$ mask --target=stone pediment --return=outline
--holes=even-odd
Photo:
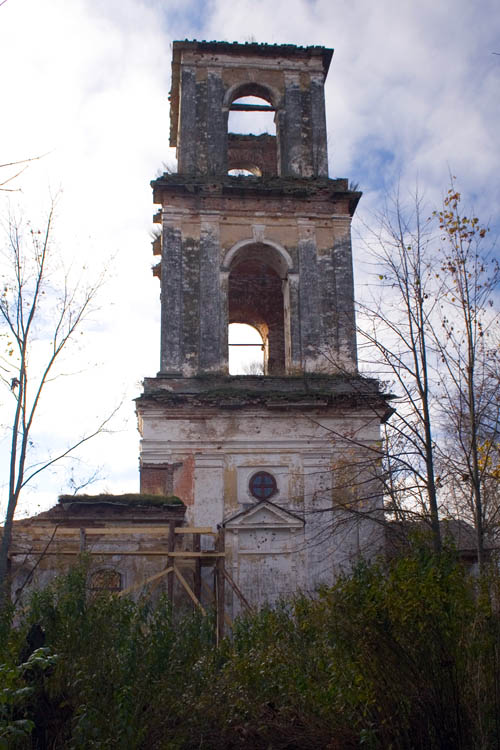
[[[296,530],[301,529],[304,525],[304,520],[300,516],[281,507],[269,501],[261,501],[252,506],[233,515],[228,518],[223,522],[223,526],[228,530],[270,529],[270,528],[281,529]]]

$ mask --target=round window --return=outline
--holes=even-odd
[[[256,498],[260,500],[264,500],[268,499],[277,492],[277,487],[275,478],[268,472],[261,471],[256,473],[250,478],[249,485],[250,493]]]

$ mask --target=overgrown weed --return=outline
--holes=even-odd
[[[32,721],[52,748],[122,748],[127,750],[226,749],[314,749],[347,750],[354,748],[418,750],[443,748],[488,750],[499,745],[500,685],[499,673],[500,627],[498,611],[500,576],[493,568],[481,579],[470,578],[449,551],[437,559],[424,548],[390,563],[363,564],[314,598],[300,596],[236,621],[232,635],[215,648],[213,619],[192,611],[176,617],[165,597],[154,603],[104,595],[88,596],[86,561],[43,591],[33,594],[21,625],[6,624],[2,673],[8,676],[14,700],[4,711],[4,725],[21,720],[24,734],[10,737],[9,748],[30,748],[28,733]],[[51,666],[38,675],[36,687],[23,697],[23,687],[33,687],[15,664],[21,640],[35,623],[43,627]]]

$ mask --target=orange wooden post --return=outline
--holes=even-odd
[[[201,557],[195,558],[194,583],[194,592],[196,597],[201,601]],[[193,536],[193,552],[200,552],[201,550],[200,534],[196,532]]]
[[[224,557],[216,557],[215,570],[216,598],[217,643],[218,645],[224,636],[224,622],[225,578],[223,573],[224,569]],[[220,527],[216,542],[216,551],[222,553],[225,551],[225,530]]]
[[[168,552],[173,552],[175,545],[175,522],[170,520],[169,525],[168,548]],[[167,577],[167,593],[169,601],[171,606],[173,606],[174,577],[173,573],[169,573]],[[175,564],[175,558],[169,558],[167,555],[167,568]]]

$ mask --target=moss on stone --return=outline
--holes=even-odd
[[[117,494],[119,495],[103,493],[96,495],[89,495],[85,494],[79,495],[60,495],[58,499],[59,503],[96,504],[110,504],[123,505],[131,507],[142,506],[151,506],[158,507],[174,505],[184,505],[181,499],[174,495],[160,495],[133,493]]]

